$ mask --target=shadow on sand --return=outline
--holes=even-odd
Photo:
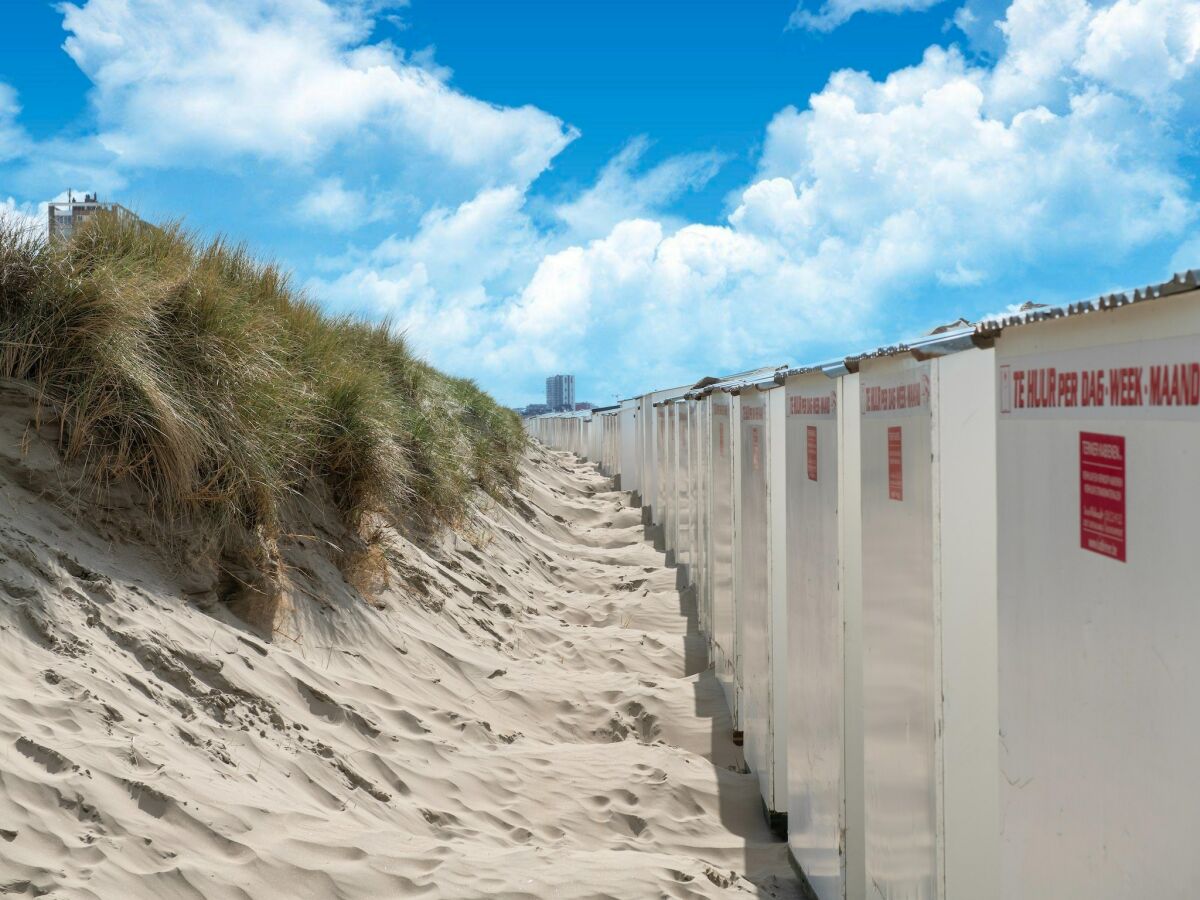
[[[800,880],[787,864],[786,840],[772,831],[758,788],[757,779],[749,772],[741,747],[734,744],[732,719],[724,693],[710,660],[708,639],[700,630],[697,591],[688,582],[686,567],[675,563],[672,552],[666,550],[662,527],[648,523],[646,515],[643,522],[644,539],[665,556],[664,565],[675,570],[680,615],[687,621],[687,628],[683,640],[684,664],[683,677],[693,679],[695,714],[710,721],[711,744],[707,755],[716,770],[721,821],[726,828],[744,841],[743,857],[737,868],[757,887],[757,896],[765,898],[803,898],[805,894]]]

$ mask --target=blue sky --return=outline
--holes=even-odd
[[[37,218],[40,204],[67,189],[96,190],[154,219],[181,217],[203,233],[225,232],[295,270],[297,282],[331,309],[391,318],[433,364],[476,379],[512,405],[537,400],[547,373],[575,372],[579,396],[598,401],[760,364],[812,362],[911,335],[960,315],[976,317],[1025,300],[1062,301],[1163,279],[1176,269],[1198,265],[1196,135],[1200,106],[1200,3],[1195,0],[837,0],[797,5],[795,0],[525,0],[361,0],[90,0],[69,5],[17,0],[0,10],[0,211]]]

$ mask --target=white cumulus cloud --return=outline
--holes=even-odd
[[[1200,3],[1174,0],[1118,0],[1113,5],[1099,10],[1089,23],[1082,56],[1078,66],[1079,71],[1106,86],[1127,92],[1152,105],[1180,102],[1187,92],[1194,98],[1200,49]]]
[[[389,237],[372,250],[323,261],[322,268],[339,274],[310,281],[309,290],[341,307],[387,316],[409,334],[415,347],[437,362],[467,371],[503,372],[507,378],[534,364],[552,367],[579,361],[560,358],[555,347],[568,333],[579,339],[591,320],[585,313],[591,293],[622,283],[637,284],[667,226],[650,218],[685,191],[704,186],[721,165],[716,154],[698,153],[668,158],[646,169],[638,166],[650,143],[636,138],[604,167],[594,184],[550,208],[555,227],[541,229],[530,215],[527,191],[515,185],[486,189],[455,207],[435,207],[423,216],[414,235]],[[339,182],[330,194],[339,201],[343,192]],[[587,250],[572,243],[596,240]],[[587,258],[584,269],[572,264],[576,258]]]
[[[40,208],[30,204],[19,204],[12,196],[0,202],[0,229],[16,229],[34,234],[44,235],[47,230],[47,204],[41,204]]]
[[[436,207],[425,214],[415,235],[389,238],[369,252],[325,261],[324,267],[335,272],[331,277],[312,279],[308,285],[310,292],[345,310],[387,317],[410,336],[415,347],[438,364],[460,371],[478,372],[489,347],[500,337],[497,322],[502,315],[499,299],[509,295],[532,276],[547,247],[524,210],[525,193],[513,186],[483,190],[479,195],[453,208]]]
[[[751,191],[737,214],[748,225],[771,214],[785,221],[770,234],[788,237],[790,224],[804,223],[796,247],[806,253],[827,237],[861,240],[900,211],[915,215],[939,268],[985,270],[989,260],[1002,261],[1107,248],[1133,248],[1155,237],[1180,231],[1193,215],[1188,186],[1161,145],[1146,139],[1154,125],[1128,100],[1086,85],[1069,98],[1061,114],[1038,104],[1001,118],[987,114],[996,74],[967,66],[957,52],[933,48],[919,65],[878,82],[859,72],[838,72],[805,111],[785,110],[771,124],[761,166],[762,177],[784,177],[796,186],[798,198],[764,198]],[[787,213],[775,208],[778,203],[792,204]],[[756,207],[771,199],[767,212]]]
[[[362,152],[375,145],[404,151],[389,160],[394,168],[424,164],[423,175],[438,165],[451,168],[453,178],[476,185],[532,182],[575,134],[557,118],[532,107],[502,108],[463,94],[445,83],[445,73],[405,54],[387,42],[365,44],[378,4],[333,4],[317,0],[195,0],[186,4],[165,4],[151,0],[92,0],[84,5],[64,4],[67,51],[94,84],[93,100],[101,125],[100,139],[124,165],[217,165],[242,155],[296,165],[311,164],[336,146]]]

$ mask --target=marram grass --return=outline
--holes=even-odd
[[[20,228],[0,226],[0,377],[30,382],[59,422],[61,447],[67,460],[81,462],[98,491],[124,479],[136,483],[162,520],[176,527],[203,527],[234,542],[249,532],[271,537],[285,530],[291,501],[319,485],[352,529],[373,513],[403,526],[433,529],[461,522],[479,489],[500,498],[517,481],[517,465],[526,441],[519,420],[469,381],[447,377],[418,359],[389,325],[326,315],[292,286],[286,273],[221,240],[204,241],[175,224],[159,228],[100,215],[66,241],[51,242]]]

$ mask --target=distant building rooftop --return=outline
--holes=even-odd
[[[68,239],[77,228],[84,224],[88,219],[100,212],[112,213],[123,218],[137,219],[133,213],[118,203],[98,201],[96,194],[83,194],[82,199],[78,199],[68,191],[68,200],[48,203],[48,234],[51,240],[59,238]]]

